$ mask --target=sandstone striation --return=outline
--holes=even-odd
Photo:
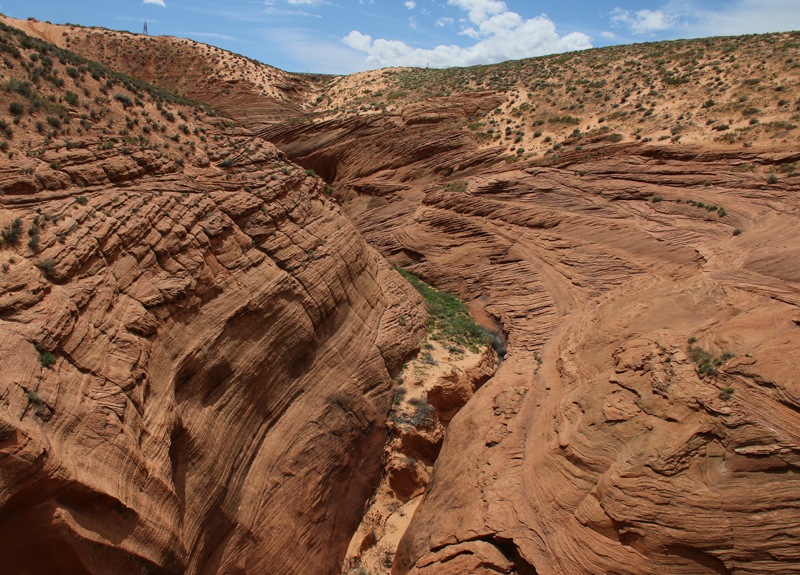
[[[86,190],[87,206],[75,204],[72,197],[33,201],[4,212],[27,223],[40,211],[58,222],[44,228],[39,254],[6,250],[9,270],[0,277],[4,369],[2,374],[3,476],[0,544],[8,573],[37,572],[102,573],[125,564],[132,574],[144,567],[167,573],[198,573],[245,569],[249,572],[335,572],[372,486],[383,445],[385,417],[393,394],[392,376],[421,334],[426,319],[413,292],[359,236],[337,208],[326,199],[322,183],[301,173],[248,191],[218,178],[144,177],[123,188],[102,184]],[[44,353],[53,353],[55,365],[43,367]],[[403,327],[396,320],[402,312],[409,319]]]
[[[92,119],[83,124],[80,138],[64,119],[50,134],[36,133],[34,106],[26,107],[7,154],[0,159],[0,226],[4,226],[0,280],[0,544],[4,573],[336,573],[378,478],[396,372],[423,337],[428,320],[419,296],[363,239],[326,193],[326,183],[292,164],[275,147],[240,128],[230,127],[173,102],[170,108],[188,122],[176,157],[152,135],[148,145],[109,141]],[[146,118],[162,101],[139,94],[144,101],[132,110],[109,98],[101,112],[111,122]],[[2,107],[26,94],[2,92]]]
[[[38,212],[65,217],[43,228],[40,254],[14,248],[0,298],[2,358],[19,358],[3,375],[1,544],[15,551],[12,571],[61,569],[70,573],[103,573],[113,563],[165,573],[335,573],[377,483],[396,370],[421,341],[428,319],[419,299],[381,257],[464,299],[479,322],[497,332],[508,353],[494,376],[480,384],[446,378],[425,394],[440,412],[422,433],[392,424],[383,487],[400,502],[393,519],[367,514],[349,556],[368,556],[391,527],[403,533],[394,556],[380,557],[393,574],[790,574],[800,562],[800,397],[796,365],[800,341],[796,125],[797,74],[783,55],[790,35],[748,38],[753,50],[733,59],[734,39],[616,49],[459,71],[385,70],[321,85],[286,83],[296,96],[270,92],[262,102],[249,86],[215,74],[207,100],[247,125],[208,123],[223,140],[198,148],[187,167],[157,154],[65,154],[49,144],[42,156],[19,158],[23,171],[0,165],[5,226],[19,216],[27,227]],[[382,105],[350,98],[367,77],[385,97]],[[93,32],[76,44],[90,54],[110,45]],[[179,86],[178,69],[149,71],[164,85]],[[326,181],[282,163],[280,153],[263,139]],[[763,82],[746,62],[765,69]],[[154,44],[139,38],[142,55]]]

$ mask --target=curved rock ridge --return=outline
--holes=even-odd
[[[390,106],[367,105],[355,80],[332,83],[327,113],[302,119],[288,102],[284,118],[260,112],[250,92],[231,82],[229,111],[242,119],[253,105],[249,127],[331,183],[330,192],[366,242],[396,265],[467,301],[474,316],[504,340],[508,353],[497,374],[478,388],[449,424],[424,493],[392,562],[396,574],[795,573],[800,557],[796,543],[800,527],[800,395],[797,372],[800,316],[796,127],[797,69],[783,56],[794,39],[789,34],[748,38],[750,50],[732,59],[738,39],[716,39],[597,51],[453,72],[379,71]],[[219,176],[199,199],[186,232],[204,249],[200,266],[145,256],[162,242],[166,230],[137,237],[130,260],[90,256],[93,244],[77,243],[71,256],[49,239],[53,283],[41,279],[29,260],[12,264],[6,294],[13,313],[4,357],[20,357],[26,387],[9,383],[6,445],[21,446],[11,468],[6,541],[40,561],[12,527],[34,517],[25,529],[61,552],[67,567],[89,564],[99,572],[124,553],[156,572],[335,573],[377,475],[383,416],[391,401],[391,371],[418,342],[425,319],[418,302],[331,207],[330,220],[322,183],[291,169],[287,186],[275,166],[256,193]],[[84,469],[42,439],[61,413],[65,430],[80,430],[88,403],[53,404],[52,377],[68,367],[118,386],[135,410],[122,412],[137,441],[87,443],[112,452],[139,471],[138,449],[153,455],[141,485],[154,490],[147,522],[123,520],[143,512],[135,493],[70,479]],[[147,338],[147,386],[118,377],[106,366],[109,333]],[[88,274],[113,273],[112,288],[149,312],[84,301]],[[38,166],[48,191],[35,201],[61,202],[72,184]],[[320,257],[332,240],[335,222],[339,249],[354,253],[337,266]],[[64,302],[43,326],[30,310],[61,294]],[[238,343],[244,338],[279,361],[274,369]],[[172,262],[187,270],[208,268],[219,293]],[[274,217],[272,199],[286,193],[285,218]],[[280,296],[277,315],[268,314],[264,292]],[[65,485],[90,484],[93,504]],[[114,397],[82,380],[76,388],[103,398]],[[277,228],[258,222],[261,200]],[[39,366],[54,349],[57,372]],[[106,419],[113,422],[115,402],[104,399]],[[122,517],[87,512],[107,505]],[[35,204],[22,202],[19,213],[30,219]],[[480,82],[500,92],[471,94]],[[762,80],[746,60],[764,64]],[[124,358],[144,355],[126,343]],[[236,157],[247,162],[248,152],[235,145]],[[122,373],[138,374],[130,358]]]
[[[435,284],[461,294],[500,323],[508,335],[508,356],[495,377],[485,384],[451,422],[425,496],[399,546],[392,573],[793,573],[800,558],[793,540],[799,528],[800,402],[795,358],[800,340],[797,317],[796,249],[785,239],[798,232],[796,176],[768,186],[760,175],[738,171],[739,165],[770,166],[781,159],[769,153],[731,153],[627,147],[622,156],[599,144],[552,165],[466,179],[462,192],[447,192],[448,186],[426,186],[421,201],[411,204],[411,195],[359,214],[355,221],[367,237],[398,263]]]
[[[36,93],[16,124],[9,152],[0,157],[0,224],[3,228],[0,279],[0,545],[4,573],[104,574],[109,573],[337,573],[364,506],[378,479],[396,373],[423,338],[428,320],[421,298],[361,236],[328,195],[324,181],[288,161],[274,145],[173,102],[169,107],[186,121],[171,150],[166,136],[110,138],[107,128],[120,121],[132,130],[163,109],[155,97],[130,109],[136,89],[129,98],[102,99],[105,131],[86,115],[80,129],[68,125],[69,107],[49,134],[34,129]],[[1,93],[4,109],[25,94]],[[100,85],[86,78],[86,91]]]

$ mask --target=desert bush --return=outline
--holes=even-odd
[[[434,424],[435,408],[425,401],[416,405],[414,413],[410,421],[416,427],[430,427]]]
[[[65,95],[64,96],[64,100],[68,103],[73,106],[78,106],[79,104],[79,100],[78,95],[70,91],[66,91]]]
[[[2,235],[3,243],[10,244],[16,243],[22,233],[23,224],[21,218],[15,218],[11,224],[5,225],[1,233]]]
[[[35,265],[42,273],[45,277],[49,277],[55,269],[55,262],[51,259],[45,259],[43,260],[39,260]]]
[[[443,184],[442,187],[443,190],[449,192],[466,192],[468,185],[466,181],[457,181],[455,182],[451,182]]]

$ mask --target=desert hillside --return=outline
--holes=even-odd
[[[0,548],[15,558],[10,572],[106,573],[124,563],[130,573],[535,574],[788,574],[797,572],[800,495],[800,195],[800,70],[798,33],[639,44],[455,70],[387,69],[341,77],[293,75],[196,42],[5,18],[1,42],[5,140],[0,166],[3,272],[0,276],[0,345],[5,363],[0,388]]]

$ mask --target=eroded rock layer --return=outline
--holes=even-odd
[[[795,573],[800,562],[800,397],[797,366],[800,346],[797,152],[790,98],[796,99],[797,74],[780,50],[769,47],[770,92],[731,54],[688,48],[681,78],[654,61],[663,77],[658,91],[639,86],[641,61],[664,56],[639,53],[615,90],[566,85],[514,84],[509,91],[438,95],[371,107],[370,114],[338,107],[319,122],[305,122],[286,91],[258,104],[253,87],[218,74],[204,85],[208,99],[320,175],[362,236],[381,254],[440,288],[461,295],[482,324],[501,331],[509,354],[495,375],[474,393],[450,423],[424,495],[392,561],[394,574]],[[327,200],[321,182],[275,168],[259,186],[174,175],[165,161],[148,168],[134,154],[137,198],[114,199],[110,173],[133,174],[132,166],[81,172],[98,187],[78,192],[70,169],[47,169],[48,156],[28,172],[3,171],[6,201],[27,224],[37,207],[71,216],[56,225],[64,245],[43,234],[45,281],[28,253],[4,275],[2,354],[20,360],[3,373],[4,500],[1,544],[21,558],[10,567],[100,573],[114,564],[167,573],[315,573],[336,571],[376,476],[393,369],[418,340],[425,319],[417,300]],[[130,59],[164,85],[183,88],[176,73]],[[653,102],[682,84],[697,86],[687,99],[657,107]],[[89,55],[105,50],[106,42],[94,32],[79,43]],[[594,88],[592,118],[564,117],[563,110],[581,110]],[[68,207],[76,193],[88,194],[90,207]],[[233,156],[246,161],[250,148],[236,145]],[[548,62],[548,74],[559,78],[562,63]],[[531,114],[538,104],[554,113],[537,119]],[[516,144],[527,139],[538,151],[535,157]],[[769,114],[746,103],[757,96]],[[93,220],[90,206],[110,213]],[[642,123],[658,141],[641,137]],[[688,129],[693,146],[679,143]]]
[[[324,192],[324,183],[293,167],[283,175],[280,154],[272,145],[250,141],[261,152],[226,170],[211,166],[187,176],[150,170],[148,152],[132,155],[142,173],[125,182],[6,197],[3,223],[19,216],[26,230],[35,216],[42,227],[38,248],[4,248],[4,273],[0,275],[0,354],[4,361],[0,381],[0,504],[0,553],[7,573],[109,573],[336,572],[374,484],[385,439],[384,424],[393,394],[393,375],[421,337],[427,320],[418,296],[361,237]],[[70,165],[69,155],[62,152],[61,165]]]
[[[393,573],[790,573],[796,570],[800,474],[800,416],[796,361],[800,332],[797,320],[796,247],[785,239],[798,233],[796,177],[771,186],[733,170],[737,166],[785,161],[787,156],[639,149],[587,148],[551,167],[509,171],[472,179],[461,193],[430,186],[419,203],[395,202],[361,213],[356,220],[370,240],[374,222],[381,221],[380,243],[387,254],[435,284],[457,291],[504,326],[508,339],[508,359],[451,423],[427,492],[400,545]],[[725,207],[725,214],[699,205]]]
[[[426,493],[394,558],[394,573],[792,573],[797,564],[800,402],[797,390],[798,297],[796,236],[799,180],[790,169],[799,157],[789,150],[732,150],[714,147],[611,145],[601,139],[586,141],[536,166],[504,162],[500,150],[477,150],[467,138],[455,143],[453,157],[482,157],[477,170],[450,163],[447,155],[397,154],[408,161],[387,167],[382,149],[419,149],[451,137],[445,108],[435,129],[415,129],[408,113],[390,143],[368,136],[371,123],[363,121],[351,130],[313,131],[313,152],[306,154],[301,136],[282,145],[302,161],[322,168],[318,159],[336,154],[336,195],[366,239],[390,259],[441,288],[462,295],[483,324],[504,330],[510,355],[499,371],[452,421]],[[771,183],[764,175],[778,171],[790,173]]]

